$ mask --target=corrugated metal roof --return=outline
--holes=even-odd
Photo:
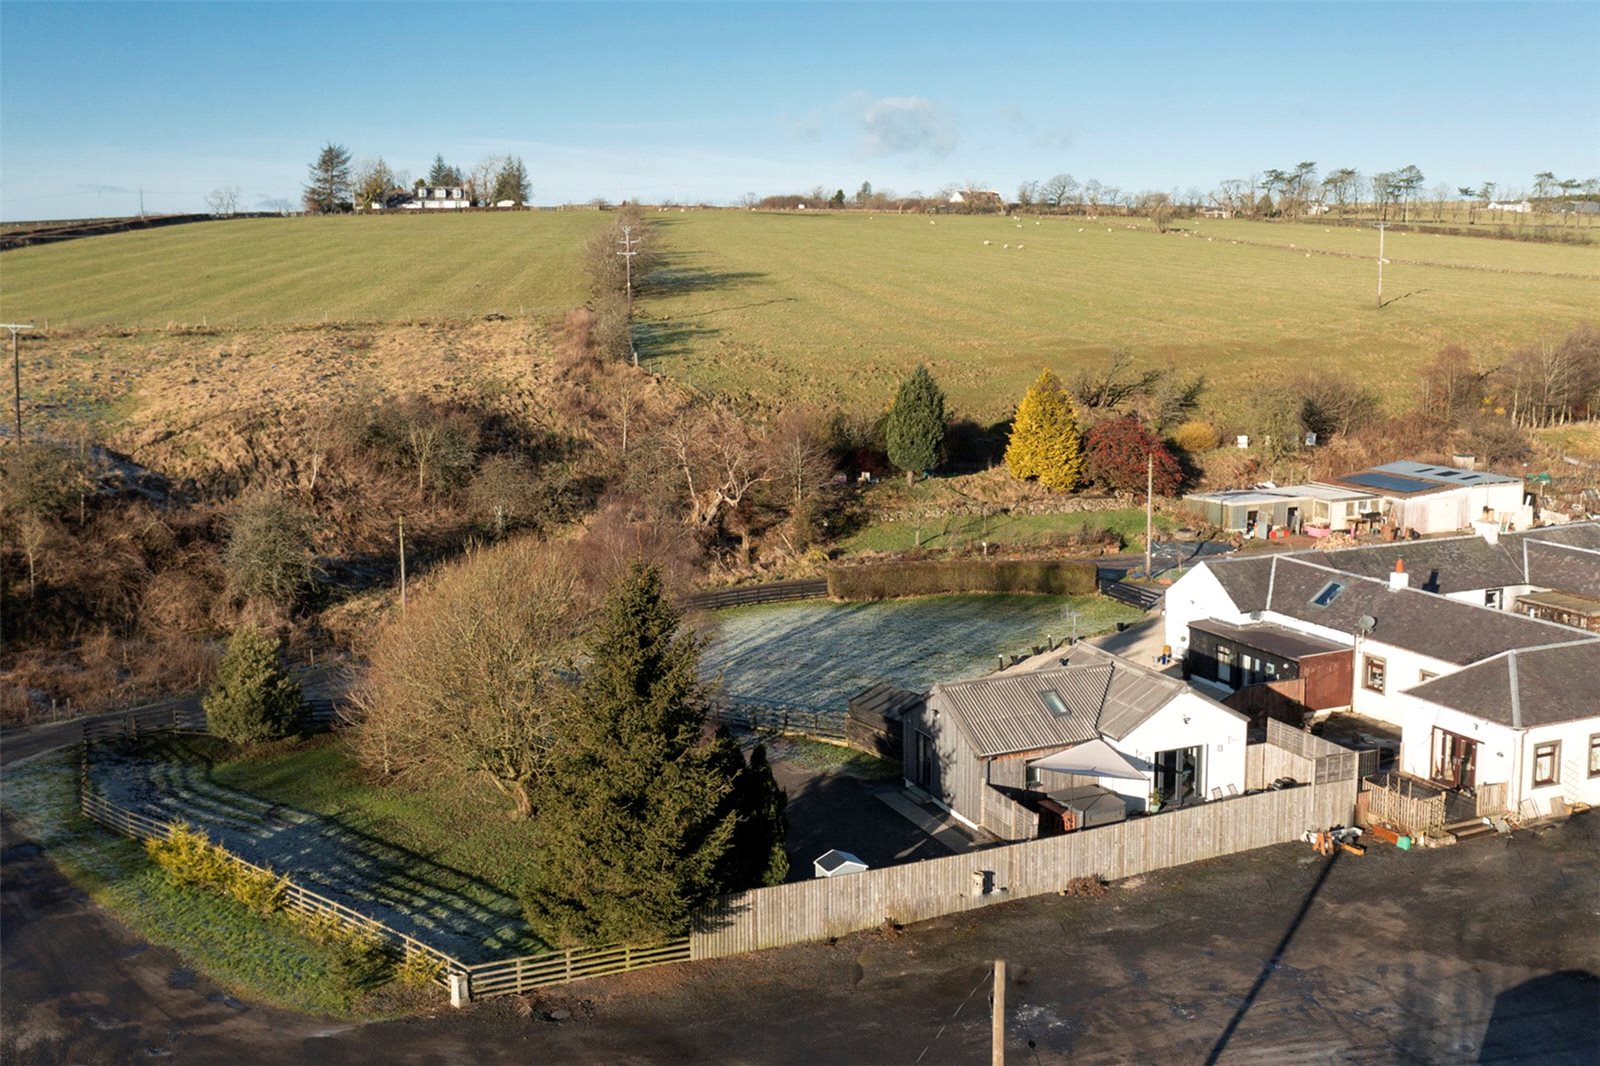
[[[1144,669],[1088,644],[1079,644],[1063,655],[1063,666],[1016,674],[998,674],[987,678],[935,685],[928,702],[953,716],[972,743],[979,757],[1062,747],[1103,736],[1121,740],[1177,696],[1189,689],[1180,681]],[[1065,715],[1052,712],[1040,693],[1054,691],[1068,710]]]
[[[1440,484],[1471,485],[1520,483],[1522,478],[1483,471],[1473,471],[1436,464],[1429,464],[1407,460],[1400,460],[1371,467],[1371,471],[1430,481]]]

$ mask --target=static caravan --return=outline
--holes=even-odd
[[[1274,489],[1274,493],[1306,501],[1301,512],[1302,526],[1295,531],[1320,536],[1333,532],[1347,532],[1361,529],[1377,522],[1381,516],[1380,500],[1376,494],[1368,491],[1318,484],[1301,484]]]
[[[1185,502],[1199,510],[1207,523],[1228,531],[1244,533],[1248,536],[1265,538],[1272,531],[1281,529],[1298,530],[1311,502],[1307,497],[1288,493],[1278,489],[1246,489],[1191,494],[1184,497]]]

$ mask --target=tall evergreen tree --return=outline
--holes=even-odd
[[[437,154],[428,174],[426,184],[430,186],[453,186],[462,184],[462,177],[459,171],[445,162],[441,154]]]
[[[770,886],[783,883],[789,874],[790,864],[786,849],[787,823],[786,816],[787,794],[778,784],[772,772],[764,745],[758,744],[753,750],[742,780],[740,810],[742,819],[736,853],[747,859],[746,875],[741,883],[748,886],[761,885]]]
[[[541,791],[538,825],[540,862],[524,893],[524,906],[531,925],[550,942],[568,945],[650,941],[685,933],[693,914],[724,891],[738,818],[732,802],[736,783],[726,741],[706,741],[707,692],[698,677],[698,641],[680,630],[680,617],[666,598],[658,570],[636,566],[611,595],[590,635],[590,662],[579,685],[578,713],[557,741],[554,767]]]
[[[532,192],[526,168],[519,156],[509,156],[495,176],[493,192],[490,198],[492,204],[510,200],[521,206],[531,199]]]
[[[1084,465],[1081,437],[1072,400],[1050,369],[1046,368],[1018,405],[1004,459],[1010,473],[1018,479],[1036,479],[1045,486],[1059,492],[1071,491],[1082,477]]]
[[[890,461],[906,473],[908,485],[914,483],[917,474],[931,469],[938,463],[945,433],[945,397],[925,366],[920,365],[900,384],[886,423],[887,450]]]
[[[351,154],[341,145],[329,142],[320,152],[309,170],[309,183],[305,190],[304,202],[307,212],[327,214],[349,209],[351,194]]]
[[[275,638],[250,628],[241,628],[231,638],[215,682],[202,701],[208,729],[213,735],[235,743],[250,743],[287,736],[301,707],[301,687],[282,670],[279,660],[279,643]]]

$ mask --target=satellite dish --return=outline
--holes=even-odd
[[[1362,632],[1370,632],[1376,627],[1376,620],[1373,616],[1367,615],[1363,615],[1358,620],[1356,624],[1358,629]]]

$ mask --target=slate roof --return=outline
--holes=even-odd
[[[1453,600],[1413,587],[1395,591],[1385,581],[1350,573],[1296,554],[1206,563],[1241,612],[1271,611],[1300,621],[1352,634],[1360,617],[1370,616],[1377,621],[1372,633],[1374,640],[1459,665],[1474,663],[1513,648],[1530,648],[1581,635],[1579,631],[1515,614]],[[1332,581],[1345,587],[1324,607],[1311,602]]]
[[[1176,697],[1186,693],[1201,695],[1181,681],[1146,669],[1089,644],[1077,644],[1062,655],[1058,665],[1028,672],[997,674],[986,678],[935,685],[927,700],[955,718],[980,758],[1018,752],[1061,748],[1104,736],[1120,741]],[[1068,713],[1056,715],[1039,695],[1044,691],[1055,691]]]
[[[1600,641],[1590,641],[1509,652],[1412,688],[1411,695],[1487,720],[1521,729],[1600,717]],[[1512,676],[1516,682],[1513,700]]]
[[[1588,522],[1502,534],[1493,546],[1476,534],[1333,550],[1312,549],[1277,554],[1279,559],[1299,559],[1386,581],[1397,559],[1404,559],[1413,588],[1445,594],[1470,590],[1525,584],[1600,597],[1600,523]],[[1241,595],[1258,604],[1264,597],[1273,555],[1261,555],[1229,561],[1224,565],[1242,567],[1224,578],[1220,564],[1214,571],[1242,610],[1258,610],[1241,602]]]

